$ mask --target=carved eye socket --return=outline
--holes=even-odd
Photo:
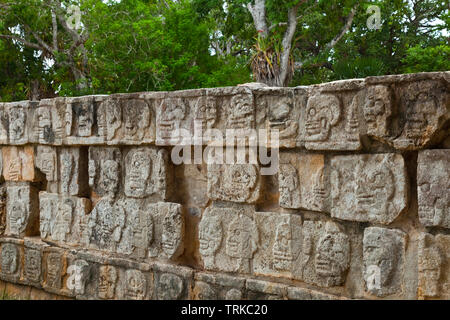
[[[315,116],[316,114],[316,109],[315,108],[311,108],[309,111],[309,115],[311,116]]]
[[[429,192],[430,190],[430,185],[429,183],[425,183],[421,185],[420,184],[420,188],[422,192]]]

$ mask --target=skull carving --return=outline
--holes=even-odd
[[[331,133],[331,128],[337,124],[341,115],[341,111],[340,102],[338,98],[332,95],[316,95],[310,98],[308,101],[306,109],[306,141],[318,142],[327,140]]]

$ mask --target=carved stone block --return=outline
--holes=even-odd
[[[207,190],[208,197],[213,200],[220,200],[241,203],[255,203],[260,198],[261,188],[261,179],[258,165],[249,163],[243,164],[239,164],[208,164],[208,170],[207,175],[208,179]]]
[[[98,280],[98,295],[97,293],[99,299],[109,300],[115,298],[117,282],[118,280],[118,272],[115,266],[109,265],[103,265],[99,267]]]
[[[364,230],[363,249],[364,270],[363,274],[367,292],[378,297],[382,297],[401,292],[403,285],[403,276],[405,259],[406,241],[406,234],[400,230],[375,227],[369,227]]]
[[[153,143],[155,140],[155,118],[152,106],[152,99],[153,95],[148,93],[137,93],[133,94],[121,94],[111,95],[98,105],[99,135],[105,137],[106,143],[110,145],[125,144],[133,144],[138,145],[146,143]]]
[[[47,191],[55,193],[59,191],[59,175],[58,156],[56,148],[48,146],[42,146],[40,145],[36,147],[35,167],[39,169],[45,176],[45,180],[47,181]]]
[[[152,195],[156,195],[159,200],[165,200],[167,192],[167,171],[168,153],[163,149],[158,149],[147,147],[143,147],[141,148],[134,148],[129,151],[125,157],[125,181],[124,192],[127,197],[136,198],[146,198]]]
[[[181,205],[174,203],[166,203],[161,202],[147,205],[146,210],[148,212],[152,215],[154,229],[153,236],[153,240],[149,248],[149,256],[153,258],[166,259],[174,260],[183,253],[184,249],[185,221]]]
[[[104,115],[98,112],[99,105],[108,97],[99,95],[97,96],[89,96],[66,98],[65,103],[66,110],[64,114],[65,132],[65,143],[71,145],[82,145],[103,144],[105,141],[105,137],[99,131],[99,123],[101,125]]]
[[[34,166],[34,161],[35,157],[33,147],[29,146],[23,147],[17,147],[12,146],[8,147],[2,147],[3,161],[3,175],[6,181],[33,181],[37,180],[37,177]]]
[[[361,99],[361,93],[357,91],[362,88],[362,82],[352,80],[350,83],[345,81],[335,83],[320,85],[312,90],[305,109],[302,114],[300,127],[302,131],[302,139],[305,143],[306,150],[358,150],[361,148],[360,135],[360,126],[359,111],[358,107]]]
[[[366,79],[367,89],[366,101],[364,105],[364,115],[367,125],[367,132],[369,136],[393,146],[400,150],[418,150],[437,142],[444,136],[445,130],[441,130],[450,117],[448,109],[449,104],[448,81],[443,74],[424,74],[372,77]]]
[[[39,196],[40,206],[40,234],[42,239],[53,241],[60,244],[73,245],[85,245],[89,234],[88,226],[87,222],[89,213],[91,209],[91,203],[89,199],[58,195],[44,192],[40,192]]]
[[[343,297],[325,293],[318,291],[300,287],[289,287],[288,290],[288,299],[291,300],[345,300],[345,298]]]
[[[85,155],[80,148],[61,148],[59,151],[59,190],[61,194],[68,195],[78,195],[82,196],[87,194],[87,180],[88,178],[85,173],[87,171],[88,163]]]
[[[24,248],[24,259],[23,278],[25,284],[32,285],[37,287],[41,287],[41,283],[43,278],[42,265],[43,250],[44,244],[38,242],[34,240],[31,242],[26,240]]]
[[[6,186],[2,185],[0,187],[0,236],[4,235],[6,229],[7,213],[6,202],[7,204],[7,191]]]
[[[153,266],[155,291],[153,296],[157,300],[183,300],[190,299],[192,282],[193,282],[193,270],[189,268],[179,266],[167,265],[156,263]]]
[[[302,271],[301,267],[302,257],[301,253],[302,247],[302,220],[300,216],[287,214],[264,212],[257,212],[255,215],[255,221],[258,228],[260,239],[260,243],[253,259],[253,268],[255,274],[296,279],[301,279]]]
[[[205,273],[195,273],[195,284],[193,290],[193,300],[242,300],[244,296],[245,286],[245,278],[216,273],[215,274]]]
[[[331,196],[332,200],[331,211],[331,215],[336,218],[353,221],[380,223],[386,225],[391,223],[403,212],[406,207],[407,203],[408,188],[406,171],[404,161],[402,156],[397,154],[377,154],[373,155],[364,155],[336,156],[331,159]]]
[[[419,299],[428,299],[439,298],[448,300],[450,297],[450,254],[449,250],[450,244],[450,236],[441,234],[434,236],[427,233],[421,233],[419,238],[418,253],[418,275],[419,279],[418,292]]]
[[[231,208],[208,207],[203,214],[199,227],[200,254],[203,260],[205,270],[211,270],[231,272],[247,273],[251,273],[251,262],[256,251],[257,251],[260,237],[258,229],[253,217],[248,215],[242,210]]]
[[[5,115],[7,120],[8,126],[8,140],[9,144],[14,145],[22,145],[28,143],[29,139],[29,131],[28,129],[30,120],[29,114],[32,107],[35,107],[36,102],[24,101],[19,102],[4,103]]]
[[[280,148],[295,148],[299,141],[299,130],[300,110],[306,106],[302,105],[296,105],[303,100],[299,99],[294,99],[294,90],[286,88],[281,89],[271,88],[260,88],[262,89],[253,90],[257,107],[256,114],[257,123],[260,129],[265,129],[267,134],[269,137],[267,147],[272,147],[272,143],[270,139],[275,131],[278,131]]]
[[[0,254],[1,263],[0,264],[0,278],[5,281],[18,282],[23,268],[22,262],[23,256],[23,252],[22,248],[23,242],[19,242],[7,239],[1,239],[0,246],[1,253]]]
[[[121,178],[121,153],[119,148],[97,147],[89,147],[89,163],[88,167],[89,185],[98,196],[104,196],[115,197],[119,189],[119,185]]]
[[[329,189],[326,185],[326,176],[324,172],[324,155],[317,154],[299,155],[292,153],[282,153],[280,157],[280,163],[278,175],[278,180],[280,196],[279,199],[280,206],[284,208],[295,209],[300,208],[313,211],[327,211],[327,201],[329,194]]]
[[[287,295],[288,286],[283,284],[275,283],[261,280],[253,279],[247,279],[246,283],[247,295],[248,300],[284,300]]]
[[[64,115],[60,110],[65,108],[65,98],[56,98],[52,99],[44,99],[40,101],[38,106],[30,110],[31,123],[30,134],[30,142],[54,145],[61,145],[63,140],[64,131]]]
[[[418,193],[419,215],[420,222],[427,227],[436,226],[444,227],[450,229],[450,150],[427,150],[419,152],[418,161],[417,179]]]
[[[37,190],[33,187],[27,184],[23,185],[7,186],[7,221],[6,234],[17,237],[30,236],[39,235],[39,203]]]
[[[347,275],[350,264],[350,255],[351,251],[350,238],[345,232],[341,226],[334,222],[316,221],[305,221],[303,225],[303,235],[302,250],[303,258],[301,263],[303,267],[303,281],[312,284],[323,287],[330,287],[343,285]]]
[[[44,279],[42,284],[46,291],[59,294],[63,286],[63,277],[65,274],[67,267],[67,262],[64,250],[55,247],[51,247],[44,250],[44,255],[43,259],[44,263]]]

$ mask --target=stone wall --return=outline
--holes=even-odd
[[[294,88],[270,88],[255,84],[225,88],[61,98],[0,104],[1,179],[0,196],[0,289],[38,298],[123,299],[450,299],[450,72],[365,78]],[[176,144],[185,146],[184,151],[204,151],[226,134],[229,128],[248,135],[244,142],[250,144],[250,128],[279,133],[279,164],[277,174],[262,175],[267,163],[214,164],[204,162],[175,164],[172,155]],[[195,137],[195,123],[203,129],[218,129],[221,137],[200,134],[200,139],[185,139],[190,135]],[[257,141],[274,153],[277,145],[270,139]],[[181,128],[180,137],[173,134],[175,128]]]

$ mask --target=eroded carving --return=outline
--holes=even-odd
[[[450,154],[449,150],[427,150],[419,153],[418,160],[417,182],[418,188],[419,220],[424,226],[438,226],[450,228]]]
[[[117,271],[115,267],[108,265],[100,266],[99,269],[98,292],[98,297],[101,299],[112,299],[115,297],[115,293],[116,285],[118,277]]]
[[[363,248],[364,270],[364,278],[366,285],[366,290],[372,294],[381,297],[397,293],[401,290],[402,282],[402,274],[403,270],[406,241],[406,234],[399,230],[376,227],[369,227],[364,230]]]
[[[1,248],[2,249],[1,254],[1,270],[2,274],[7,275],[12,275],[18,272],[19,262],[19,250],[16,245],[7,243],[4,243]]]
[[[11,186],[7,188],[7,234],[20,237],[26,235],[34,235],[37,223],[37,208],[35,202],[36,201],[32,187],[28,186]]]
[[[396,219],[405,208],[407,203],[407,179],[405,169],[404,161],[401,155],[389,154],[379,154],[375,155],[336,156],[331,161],[331,195],[332,199],[331,216],[346,220],[357,221],[376,222],[384,224],[389,224]]]
[[[157,298],[160,300],[176,300],[180,299],[184,289],[184,285],[183,280],[181,277],[174,274],[165,273],[160,275],[157,284]]]
[[[31,249],[25,249],[25,260],[24,267],[25,277],[30,281],[35,282],[39,282],[41,277],[41,253],[39,250]]]
[[[126,282],[125,290],[125,294],[127,299],[136,300],[142,300],[145,298],[147,290],[147,281],[145,275],[141,271],[137,270],[127,270],[125,273],[125,284]]]

